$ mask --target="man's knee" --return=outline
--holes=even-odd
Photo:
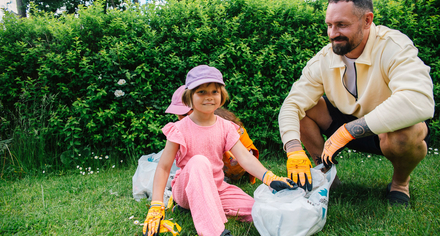
[[[331,125],[332,119],[327,108],[327,106],[324,98],[322,97],[321,97],[318,102],[315,106],[306,111],[306,115],[300,122],[300,127],[303,131],[307,132],[310,122],[312,122],[317,125],[322,130],[326,130]]]
[[[407,155],[411,153],[420,152],[426,151],[427,145],[424,140],[428,132],[426,124],[424,122],[399,130],[392,132],[379,135],[381,149],[385,156],[388,154],[398,156]]]

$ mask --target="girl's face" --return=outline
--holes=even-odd
[[[211,83],[207,84],[203,84],[197,88],[193,95],[192,100],[193,109],[200,112],[205,113],[214,113],[214,112],[221,104],[221,91],[219,87],[217,88],[216,84],[214,83]]]

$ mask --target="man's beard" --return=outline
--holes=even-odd
[[[354,42],[349,40],[350,39],[344,36],[339,36],[330,40],[332,44],[332,48],[334,53],[338,55],[345,55],[350,52],[352,51],[359,46],[362,41],[363,37],[363,33],[361,29],[360,29],[354,38],[358,38],[360,40]],[[343,43],[335,44],[334,41],[339,41],[343,40],[347,42],[345,44]]]

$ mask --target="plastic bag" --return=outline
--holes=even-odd
[[[132,178],[133,186],[133,196],[136,201],[140,201],[140,199],[145,198],[151,200],[153,185],[154,176],[158,163],[163,152],[163,150],[158,153],[155,153],[141,156],[138,162],[138,166],[134,175]],[[171,189],[171,182],[175,175],[177,170],[179,169],[174,162],[169,175],[164,193],[164,197],[163,202],[166,203],[172,194]]]
[[[254,192],[255,203],[252,209],[252,215],[255,226],[262,236],[276,236],[311,235],[322,230],[325,224],[327,215],[329,191],[331,185],[336,175],[336,167],[334,166],[325,174],[319,170],[324,166],[321,164],[311,170],[313,185],[312,191],[307,193],[301,188],[294,190],[284,190],[274,193],[264,184],[260,185]]]

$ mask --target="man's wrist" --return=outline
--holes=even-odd
[[[292,152],[303,150],[302,147],[301,142],[299,140],[295,139],[288,141],[285,145],[285,149],[287,153]]]

